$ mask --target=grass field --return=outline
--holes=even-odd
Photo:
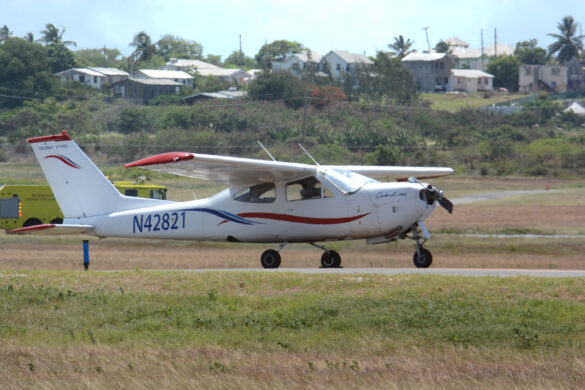
[[[259,255],[268,245],[192,243],[151,240],[91,239],[91,272],[81,272],[81,237],[11,236],[0,233],[0,389],[34,388],[55,389],[199,388],[318,389],[329,388],[406,389],[531,389],[536,388],[579,389],[585,387],[585,282],[577,277],[564,279],[416,276],[270,274],[214,271],[199,274],[179,271],[186,268],[259,268]],[[585,269],[585,189],[583,180],[528,178],[452,178],[432,181],[454,199],[485,192],[543,190],[549,184],[552,190],[456,206],[453,216],[438,209],[426,223],[434,237],[427,245],[435,257],[433,267]],[[344,267],[412,267],[413,243],[405,242],[368,246],[360,242],[331,243],[330,247],[341,251]],[[306,245],[291,245],[282,252],[284,267],[318,267],[320,251]],[[181,200],[205,196],[218,188],[169,178],[170,198]],[[489,234],[527,234],[545,234],[545,238],[493,237]]]
[[[440,94],[433,93],[429,94],[421,94],[420,96],[423,101],[429,102],[432,109],[438,110],[442,110],[450,112],[455,112],[467,108],[477,108],[516,99],[519,97],[518,95],[504,94],[486,97],[481,93],[454,93]]]
[[[527,278],[474,278],[407,276],[388,277],[374,276],[220,273],[147,272],[139,271],[108,273],[56,272],[4,272],[0,274],[0,305],[3,314],[0,329],[0,374],[3,388],[419,388],[579,388],[585,385],[585,308],[583,304],[585,283],[579,279],[542,280]]]

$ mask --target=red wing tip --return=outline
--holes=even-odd
[[[5,233],[11,234],[29,232],[33,231],[42,230],[53,228],[55,227],[55,224],[40,224],[42,225],[37,225],[26,227],[9,230]]]
[[[30,143],[46,142],[55,141],[55,142],[62,141],[67,141],[72,140],[70,136],[64,132],[61,134],[29,138],[27,141]]]
[[[190,160],[194,158],[193,154],[186,152],[171,152],[169,153],[164,153],[156,155],[139,160],[125,164],[124,167],[128,168],[131,167],[135,167],[151,165],[164,164],[177,162],[182,161]]]

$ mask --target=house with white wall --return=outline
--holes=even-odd
[[[119,69],[114,68],[94,67],[89,67],[85,68],[73,68],[53,74],[62,82],[69,82],[74,81],[82,83],[97,89],[101,89],[103,85],[108,84],[110,85],[114,83],[129,78],[129,73]]]
[[[322,62],[323,56],[317,52],[309,49],[289,55],[284,60],[272,62],[272,72],[283,71],[288,71],[298,76],[299,76],[305,71],[311,70],[316,73],[322,72]]]
[[[451,71],[455,64],[455,60],[448,53],[424,52],[415,52],[407,55],[401,61],[410,71],[416,84],[418,92],[443,92],[450,91],[453,85],[451,79],[452,76]]]
[[[191,88],[193,87],[193,83],[194,77],[187,73],[182,71],[170,70],[148,69],[141,69],[135,73],[134,77],[140,79],[147,79],[170,80],[181,84],[184,86]]]
[[[364,55],[351,53],[343,50],[332,50],[323,57],[322,66],[323,71],[329,72],[334,80],[343,81],[346,76],[350,77],[352,81],[352,86],[357,87],[357,74],[359,70],[368,70],[375,63]]]
[[[493,88],[493,82],[494,76],[481,70],[471,69],[453,69],[451,79],[452,85],[449,89],[454,91],[469,92],[482,92],[491,91]]]

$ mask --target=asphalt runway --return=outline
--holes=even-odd
[[[425,269],[407,268],[343,268],[335,269],[313,268],[289,268],[267,269],[199,269],[177,270],[170,270],[168,271],[191,272],[249,272],[282,273],[317,274],[364,275],[370,274],[391,276],[396,275],[439,275],[443,276],[490,277],[516,277],[520,276],[553,278],[557,277],[585,277],[585,270],[540,270],[518,269],[456,269],[434,268]]]

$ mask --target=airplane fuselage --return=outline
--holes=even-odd
[[[95,226],[94,234],[101,237],[107,236],[212,241],[231,241],[264,243],[283,242],[310,242],[330,240],[359,239],[385,236],[391,233],[395,235],[408,229],[418,221],[424,221],[435,208],[420,198],[421,185],[409,183],[368,183],[353,194],[345,194],[330,185],[328,195],[316,198],[291,200],[287,199],[285,183],[276,183],[274,201],[267,203],[257,203],[234,200],[233,192],[225,190],[209,198],[183,202],[161,202],[161,205],[118,212],[88,218],[64,221],[67,223],[83,223]]]

